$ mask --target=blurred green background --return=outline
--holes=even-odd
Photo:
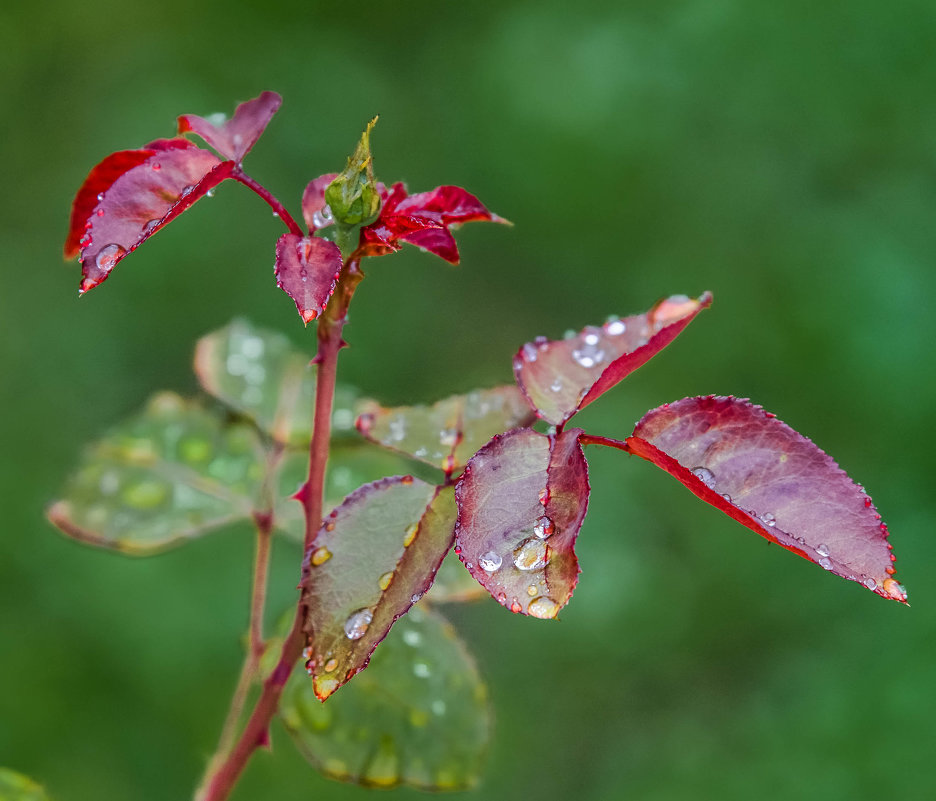
[[[0,762],[43,781],[58,801],[187,799],[215,740],[240,661],[252,546],[248,529],[226,531],[156,559],[132,560],[81,546],[58,535],[42,516],[85,444],[161,387],[192,394],[191,351],[196,337],[240,314],[312,346],[288,298],[272,285],[272,249],[282,225],[246,189],[227,184],[120,265],[115,278],[78,302],[78,267],[60,264],[69,203],[89,169],[108,153],[173,133],[177,114],[222,112],[268,88],[281,92],[285,103],[246,165],[294,211],[308,179],[339,167],[368,118],[382,114],[373,141],[379,178],[406,180],[414,192],[444,183],[463,184],[516,227],[469,226],[460,233],[460,269],[413,250],[373,263],[355,301],[341,376],[386,403],[415,402],[510,380],[510,357],[525,340],[646,308],[659,296],[713,290],[716,302],[675,345],[579,418],[592,432],[622,437],[646,408],[684,396],[713,392],[752,397],[829,451],[872,495],[887,520],[913,609],[890,603],[777,548],[702,504],[662,472],[614,452],[589,452],[594,493],[578,547],[582,582],[558,625],[514,617],[492,602],[448,609],[487,678],[498,718],[482,792],[494,799],[859,799],[932,797],[936,649],[933,428],[936,261],[936,6],[926,1],[752,4],[734,0],[539,3],[390,3],[108,2],[15,2],[0,9],[0,74],[5,186],[1,202],[0,393],[4,514],[0,544]],[[364,799],[367,791],[318,778],[277,728],[274,755],[260,754],[250,765],[235,799]],[[292,599],[298,552],[282,544],[274,557],[274,610]]]

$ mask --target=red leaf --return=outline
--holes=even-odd
[[[331,211],[327,206],[324,197],[324,190],[337,178],[337,173],[330,173],[321,176],[310,182],[304,191],[302,201],[302,212],[310,233],[332,225],[334,221]]]
[[[282,100],[281,96],[275,92],[265,91],[258,97],[239,105],[235,111],[233,118],[225,120],[222,115],[220,120],[214,118],[205,118],[195,115],[183,115],[178,118],[178,134],[194,132],[226,159],[230,159],[239,164],[256,142],[281,104]]]
[[[408,196],[404,184],[396,183],[385,197],[378,220],[361,229],[360,245],[355,257],[375,256],[397,251],[407,242],[437,255],[453,264],[458,264],[459,258],[456,243],[448,227],[472,221],[507,222],[486,209],[475,196],[461,188],[453,186],[441,186],[429,192]]]
[[[676,296],[660,301],[647,313],[609,321],[603,327],[589,326],[573,338],[551,341],[543,337],[524,345],[514,357],[513,365],[516,380],[530,403],[541,418],[555,425],[560,425],[649,360],[670,343],[702,309],[711,305],[712,297],[707,291],[696,300],[683,296]]]
[[[570,599],[580,573],[573,546],[586,512],[589,489],[587,467],[579,441],[582,429],[569,429],[556,436],[548,436],[529,429],[518,429],[495,437],[470,460],[455,490],[459,510],[456,528],[456,551],[471,573],[499,603],[514,612],[552,619]]]
[[[318,237],[300,237],[294,234],[285,234],[278,240],[276,251],[275,273],[278,287],[284,290],[294,301],[303,320],[307,324],[322,312],[334,290],[342,267],[340,248],[332,242]]]
[[[718,508],[753,531],[843,577],[861,583],[883,597],[906,601],[905,589],[895,581],[887,529],[866,493],[826,454],[810,441],[750,401],[728,397],[691,397],[651,410],[637,425],[627,444],[630,450],[670,473],[700,498]]]
[[[234,162],[221,162],[212,154],[182,139],[153,141],[143,149],[113,154],[92,170],[76,197],[73,207],[71,227],[65,253],[74,253],[73,240],[75,231],[81,228],[85,232],[77,244],[80,248],[83,278],[80,289],[81,294],[100,284],[122,258],[230,175]]]

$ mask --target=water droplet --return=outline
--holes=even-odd
[[[600,341],[600,334],[599,330],[593,327],[589,327],[585,329],[583,338],[584,344],[588,346],[596,346]]]
[[[711,470],[703,466],[694,468],[691,472],[700,479],[705,486],[709,488],[713,487],[715,483],[715,475]]]
[[[516,614],[522,612],[522,607],[518,600],[514,598],[511,603],[510,607],[510,611]]]
[[[514,564],[519,570],[528,571],[539,569],[546,566],[548,562],[548,549],[546,543],[539,539],[535,538],[531,538],[524,541],[514,552]]]
[[[333,672],[336,668],[338,664],[337,659],[331,657],[324,665],[324,671],[327,673]]]
[[[330,532],[334,531],[336,525],[334,521],[330,521],[325,524],[324,528],[326,532]]]
[[[194,185],[188,185],[183,188],[181,192],[180,197],[185,197],[189,195],[194,189]]]
[[[613,318],[608,320],[605,326],[605,330],[608,335],[617,336],[624,334],[626,330],[626,324],[621,320],[617,318]]]
[[[127,252],[125,248],[118,244],[110,244],[103,247],[96,256],[95,261],[97,268],[107,274]]]
[[[419,592],[412,595],[410,601],[411,599],[411,604],[416,604],[422,598],[424,593],[423,592]]]
[[[574,360],[583,367],[590,368],[599,364],[605,359],[605,352],[598,344],[598,338],[594,335],[586,335],[584,344],[579,348],[573,350],[572,355]],[[590,344],[587,339],[594,337],[594,342]]]
[[[381,590],[383,591],[387,589],[393,581],[394,575],[393,571],[389,571],[381,575],[378,580],[378,584]]]
[[[429,666],[423,662],[416,662],[413,666],[413,674],[419,678],[428,678],[431,672]]]
[[[877,583],[875,579],[871,578],[866,578],[863,583],[868,589],[873,591],[877,589]]]
[[[492,573],[498,570],[502,564],[502,557],[493,551],[489,551],[480,556],[478,562],[479,566],[488,573]]]
[[[403,543],[404,547],[408,547],[411,545],[415,538],[419,528],[418,523],[414,523],[407,528],[404,536]]]
[[[892,578],[887,578],[883,583],[883,589],[888,595],[899,600],[906,600],[907,594],[905,587]]]
[[[774,515],[770,513],[765,513],[760,516],[761,521],[769,527],[774,527],[776,524],[776,520]]]
[[[344,625],[344,629],[347,639],[356,640],[364,636],[373,618],[373,614],[370,609],[364,608],[353,613],[346,621]]]
[[[160,219],[152,219],[147,221],[142,228],[142,233],[144,236],[148,236],[152,234],[154,230],[159,225]]]
[[[97,201],[102,203],[105,197],[105,196],[103,192],[97,195]]]
[[[830,555],[829,545],[823,544],[819,544],[816,549],[817,554],[821,557],[826,557]]]
[[[456,428],[447,428],[440,431],[440,443],[444,446],[449,447],[453,447],[457,444],[459,432]]]
[[[157,171],[161,169],[161,164],[157,162],[153,162],[152,165],[152,170]]]
[[[540,539],[546,539],[552,535],[555,531],[555,527],[553,521],[548,517],[543,514],[536,522],[533,529],[534,536]]]
[[[275,218],[279,218],[279,216],[278,212],[274,211],[273,210],[272,215]]]
[[[316,549],[312,554],[310,558],[310,561],[313,566],[319,566],[329,560],[332,556],[332,554],[328,548],[323,546]]]
[[[303,660],[307,661],[311,659],[313,654],[313,650],[312,646],[306,646],[302,652],[302,656]]]
[[[403,634],[403,639],[406,644],[411,647],[417,647],[421,644],[422,638],[421,633],[413,629],[406,629]]]
[[[547,596],[541,596],[531,601],[528,608],[528,613],[532,616],[543,619],[550,619],[555,618],[559,610],[559,604]]]
[[[326,227],[335,221],[331,210],[329,206],[326,205],[313,213],[313,225],[316,229]]]
[[[537,590],[536,586],[531,584],[527,588],[527,594],[532,597],[536,595],[537,594]]]
[[[536,362],[538,355],[538,350],[536,346],[531,343],[527,343],[523,345],[522,351],[524,359],[528,362]]]
[[[832,566],[831,561],[827,558],[823,558],[818,561],[820,566],[827,570],[832,570]]]
[[[539,501],[542,506],[546,506],[550,498],[550,491],[548,486],[539,492]]]
[[[213,188],[206,191],[206,197],[211,198],[215,197],[215,189]]]

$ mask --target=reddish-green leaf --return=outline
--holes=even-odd
[[[553,618],[572,596],[579,570],[573,546],[586,512],[589,490],[587,467],[578,439],[583,431],[572,428],[552,437],[527,429],[519,429],[494,437],[469,462],[457,486],[458,520],[456,528],[456,550],[467,568],[497,601],[512,611],[542,618]]]
[[[360,242],[356,257],[384,255],[401,249],[403,242],[413,244],[454,264],[458,264],[459,258],[456,243],[449,229],[453,225],[474,221],[507,222],[486,209],[475,196],[459,187],[441,186],[429,192],[408,196],[404,184],[398,182],[385,195],[378,219],[361,229]]]
[[[508,385],[449,397],[429,406],[394,407],[388,408],[372,402],[361,405],[363,412],[357,420],[357,428],[367,438],[381,445],[406,454],[440,468],[449,475],[460,469],[475,452],[496,433],[532,423],[534,418],[523,396],[515,386]]]
[[[233,522],[247,519],[258,508],[266,461],[256,430],[246,424],[230,424],[221,410],[202,408],[198,403],[189,402],[172,393],[164,392],[153,397],[143,413],[125,421],[88,449],[77,471],[67,484],[62,499],[51,506],[47,516],[66,534],[81,541],[136,555],[149,555],[182,543]]]
[[[452,545],[453,533],[451,517],[444,513],[444,501],[438,502],[441,489],[409,476],[382,479],[359,488],[328,516],[307,554],[304,567],[303,596],[307,605],[306,631],[311,642],[305,653],[307,672],[312,676],[315,695],[323,700],[366,666],[371,654],[396,619],[407,611],[428,589],[442,559]]]
[[[808,439],[749,401],[730,397],[707,396],[688,398],[652,410],[638,423],[627,443],[631,451],[669,472],[696,495],[769,540],[841,576],[860,583],[883,597],[906,601],[906,592],[892,577],[894,571],[887,530],[868,495],[833,460]]]
[[[342,265],[342,258],[338,245],[328,240],[312,236],[302,237],[288,232],[279,239],[276,249],[275,273],[278,287],[284,290],[294,301],[304,323],[308,324],[323,311],[335,289]]]
[[[258,97],[239,105],[235,111],[233,118],[227,119],[222,115],[213,115],[207,118],[190,114],[178,117],[178,134],[194,132],[226,159],[230,159],[239,164],[256,142],[281,104],[282,100],[281,96],[275,92],[265,91]]]
[[[577,412],[589,404],[655,355],[672,341],[702,309],[711,304],[712,296],[706,292],[697,301],[684,296],[674,296],[659,302],[648,313],[610,320],[600,327],[590,326],[571,338],[555,341],[541,337],[523,346],[514,358],[514,371],[517,382],[540,417],[555,425],[562,425]]]
[[[334,217],[324,198],[324,190],[337,178],[337,173],[330,173],[321,176],[310,182],[304,191],[302,201],[302,210],[304,219],[311,233],[334,224]]]
[[[471,658],[449,623],[436,613],[415,606],[390,632],[374,654],[368,669],[344,690],[323,704],[315,697],[312,683],[299,671],[290,677],[278,711],[301,752],[328,777],[384,789],[403,784],[426,790],[462,790],[475,786],[490,733],[491,718],[486,689]]]
[[[230,175],[234,162],[221,162],[209,151],[198,148],[184,139],[153,141],[143,149],[113,154],[92,170],[74,201],[69,234],[65,249],[66,256],[74,255],[76,247],[80,249],[83,278],[80,289],[82,293],[96,286],[106,279],[116,264],[156,232]]]

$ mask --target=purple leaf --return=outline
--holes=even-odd
[[[840,469],[835,461],[805,437],[749,401],[730,397],[690,397],[652,410],[638,424],[626,444],[632,452],[663,468],[701,498],[767,539],[849,580],[857,581],[883,597],[906,601],[905,589],[893,579],[893,557],[887,531],[869,496]]]
[[[450,487],[436,487],[409,476],[382,479],[357,489],[329,515],[306,556],[302,588],[307,607],[306,629],[310,643],[304,655],[316,696],[322,701],[367,665],[370,655],[392,626],[428,589],[440,564],[452,544],[454,520]]]
[[[74,231],[83,226],[84,234],[77,244],[80,248],[83,278],[80,289],[81,294],[103,282],[118,262],[231,174],[233,162],[221,162],[209,151],[200,149],[183,139],[156,140],[140,151],[124,151],[107,158],[91,172],[75,199],[69,236],[66,245],[66,255],[74,252]],[[79,218],[87,213],[84,223]],[[90,205],[92,196],[96,205]]]
[[[553,619],[570,598],[580,573],[573,546],[586,512],[589,488],[586,462],[578,440],[582,429],[569,429],[556,436],[548,436],[529,429],[518,429],[495,437],[470,460],[457,486],[458,520],[456,527],[456,551],[471,573],[499,603],[516,613]]]
[[[696,300],[683,296],[674,296],[659,302],[647,313],[609,321],[601,327],[588,326],[578,336],[549,342],[544,336],[524,345],[514,357],[514,372],[518,384],[533,407],[541,418],[555,425],[561,425],[667,346],[701,310],[711,305],[712,297],[708,291]]]
[[[304,191],[302,201],[302,210],[304,219],[311,233],[334,224],[334,218],[324,198],[324,192],[327,187],[337,177],[337,173],[330,173],[321,176],[310,182]]]
[[[325,308],[329,299],[333,293],[342,267],[342,258],[338,246],[330,241],[313,236],[301,237],[294,234],[285,234],[277,241],[275,271],[278,287],[284,290],[294,301],[305,325],[316,318]]]
[[[265,129],[274,114],[280,107],[282,100],[281,96],[275,92],[265,91],[258,97],[239,105],[231,119],[226,119],[221,115],[213,115],[210,119],[190,114],[178,117],[178,134],[191,132],[195,133],[226,159],[230,159],[239,165],[244,157],[251,149]]]

